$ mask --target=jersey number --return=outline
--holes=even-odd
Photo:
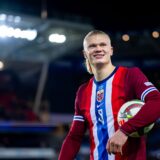
[[[99,118],[98,116],[98,121],[102,123],[103,124],[104,124],[103,111],[104,110],[100,109],[98,111]]]

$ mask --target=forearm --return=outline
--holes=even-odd
[[[135,131],[136,131],[142,127],[146,126],[147,125],[156,121],[160,116],[160,93],[159,93],[155,95],[154,94],[149,96],[146,100],[146,103],[138,113],[131,119],[122,126],[121,127],[120,129],[125,133],[129,134]]]
[[[84,122],[76,121],[75,120],[72,124],[71,128],[68,134],[63,143],[60,153],[59,158],[58,160],[74,160],[75,157],[78,152],[85,132],[85,127]]]
[[[59,157],[59,159],[57,160],[67,160],[65,159],[70,160],[74,160],[74,159],[76,156],[79,150],[81,142],[76,138],[75,138],[70,135],[68,135],[64,141],[63,143]]]

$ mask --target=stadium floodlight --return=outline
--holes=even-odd
[[[9,22],[13,22],[15,18],[14,17],[13,15],[8,15],[7,18],[8,23]]]
[[[65,35],[61,35],[56,33],[55,34],[51,34],[49,37],[49,41],[53,43],[64,43],[66,40],[66,36]]]
[[[27,39],[31,41],[35,39],[37,36],[37,30],[33,29],[35,30],[23,30],[21,34],[21,38],[23,38],[23,36]]]
[[[21,17],[19,16],[15,16],[14,21],[15,23],[19,23],[21,21]]]
[[[4,64],[1,60],[0,62],[0,69],[1,71],[4,67]]]
[[[30,41],[34,40],[37,36],[37,30],[33,29],[32,30],[30,29],[22,30],[19,28],[15,28],[9,27],[5,25],[0,25],[0,37],[3,38],[8,37],[19,38],[26,39]]]
[[[7,15],[5,14],[0,14],[0,21],[5,21],[7,19]]]
[[[19,16],[9,15],[2,13],[0,15],[0,22],[6,22],[19,23],[21,22],[21,17]]]

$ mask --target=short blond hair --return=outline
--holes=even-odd
[[[83,48],[85,48],[85,43],[89,37],[93,36],[94,35],[104,35],[108,38],[110,43],[111,43],[111,39],[109,35],[106,33],[102,31],[98,30],[94,30],[90,31],[84,38],[83,43]]]

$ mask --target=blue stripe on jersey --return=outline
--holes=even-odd
[[[99,144],[97,148],[98,150],[98,160],[108,160],[108,154],[106,150],[106,146],[108,138],[109,137],[108,134],[107,119],[105,105],[105,96],[106,92],[105,94],[106,86],[106,81],[101,82],[103,83],[97,84],[96,85],[96,95],[95,106],[95,110],[97,122],[97,134],[99,142]],[[101,95],[104,98],[100,101],[97,96],[99,95],[97,95],[100,91]]]

